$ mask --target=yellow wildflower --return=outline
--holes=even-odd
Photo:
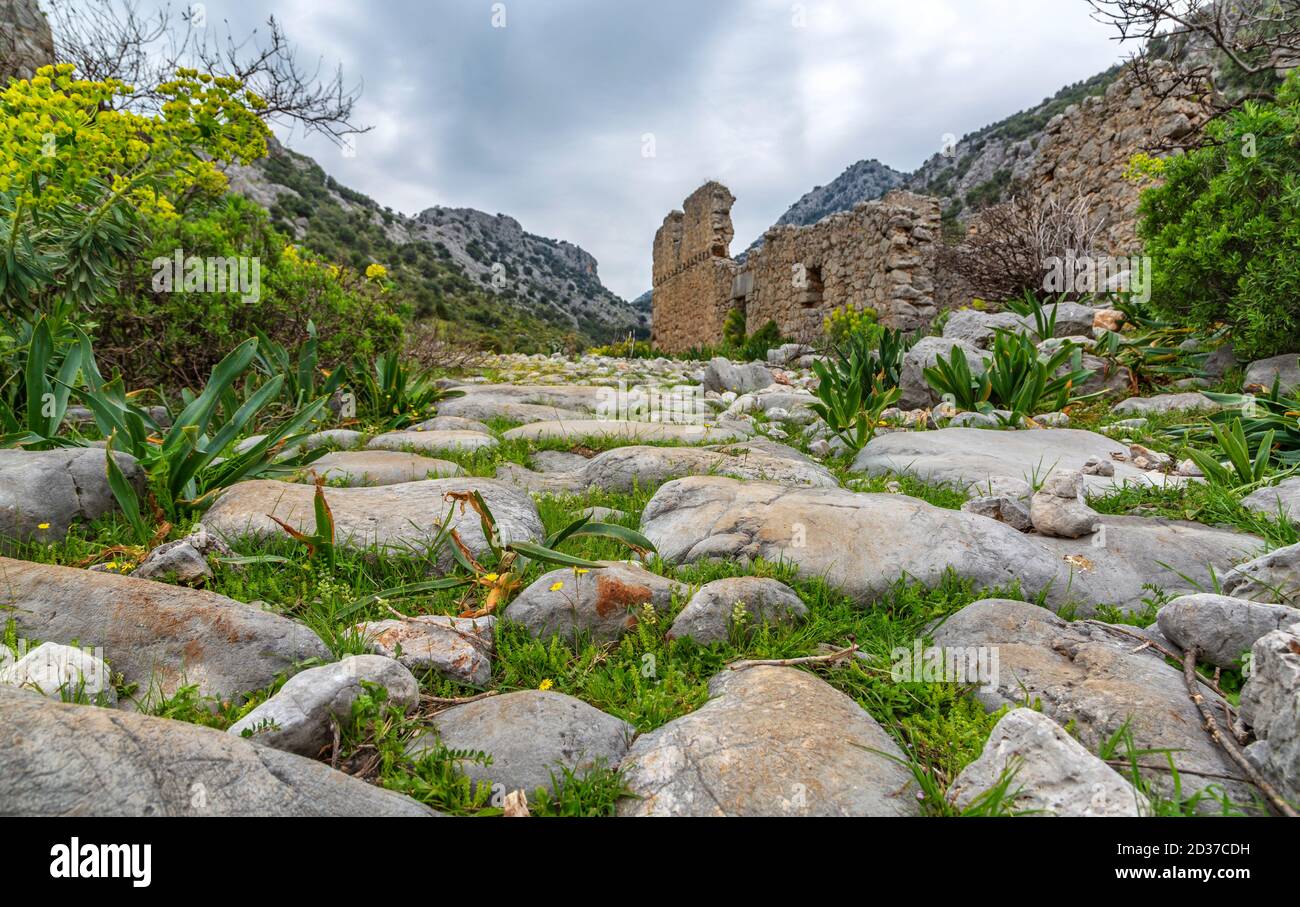
[[[564,583],[561,581],[557,581],[550,586],[550,591],[554,592],[559,591],[564,588]]]
[[[549,678],[545,678],[547,679],[543,679],[539,685],[538,689],[542,691],[550,690],[554,686],[553,681]]]

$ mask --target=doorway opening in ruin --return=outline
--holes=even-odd
[[[821,267],[804,265],[802,271],[803,283],[798,298],[799,303],[805,307],[813,307],[818,306],[822,303],[824,290]]]

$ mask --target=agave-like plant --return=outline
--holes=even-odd
[[[16,335],[8,339],[15,346],[10,356],[17,367],[9,370],[0,393],[0,446],[19,446],[35,449],[75,445],[75,441],[59,437],[72,390],[85,364],[94,362],[90,340],[81,328],[73,327],[71,338],[56,339],[47,318],[42,315],[34,324],[25,322],[9,329]]]
[[[1279,382],[1275,381],[1272,390],[1264,395],[1221,394],[1208,391],[1204,394],[1223,408],[1210,416],[1211,427],[1203,423],[1175,427],[1169,430],[1170,436],[1187,441],[1212,442],[1217,440],[1212,425],[1226,427],[1235,422],[1240,422],[1242,434],[1252,449],[1258,449],[1268,436],[1273,459],[1281,466],[1287,468],[1300,466],[1300,398],[1282,395]]]
[[[1272,461],[1274,434],[1272,429],[1266,430],[1256,443],[1252,454],[1252,441],[1247,437],[1241,418],[1236,418],[1229,424],[1211,422],[1209,427],[1218,448],[1227,459],[1226,467],[1218,458],[1203,450],[1192,448],[1188,450],[1189,455],[1212,485],[1234,489],[1244,489],[1259,485],[1266,477]]]
[[[302,439],[327,403],[324,397],[314,400],[274,427],[253,445],[224,459],[217,460],[254,422],[259,413],[280,395],[283,378],[277,375],[254,389],[245,401],[221,421],[217,417],[221,399],[248,369],[256,352],[257,340],[251,337],[235,348],[214,369],[203,391],[191,399],[166,428],[126,392],[121,376],[105,382],[92,361],[83,364],[83,380],[87,388],[73,391],[93,414],[99,431],[108,439],[109,449],[127,452],[137,459],[149,478],[152,491],[166,518],[174,522],[183,512],[202,508],[216,492],[245,479],[293,473],[323,454],[323,449],[286,456],[276,456]],[[114,492],[127,515],[142,510],[129,483],[114,484]],[[109,458],[110,480],[116,464]]]
[[[439,525],[441,529],[429,547],[429,556],[435,563],[442,549],[449,548],[454,567],[447,575],[387,589],[348,605],[338,616],[348,616],[377,602],[458,588],[477,588],[483,591],[482,601],[466,602],[461,617],[480,617],[493,613],[506,605],[523,584],[523,579],[533,562],[586,570],[602,567],[600,563],[567,554],[557,549],[567,540],[580,537],[601,537],[621,542],[643,558],[655,549],[653,544],[639,532],[619,525],[595,522],[583,517],[549,536],[541,544],[523,541],[502,542],[496,522],[487,503],[478,491],[448,492],[451,508]],[[480,558],[470,550],[452,525],[456,507],[464,514],[468,507],[477,514],[489,550]],[[317,495],[323,497],[319,484]]]
[[[898,331],[886,328],[873,331],[855,331],[833,350],[830,359],[814,361],[813,368],[819,380],[816,392],[819,401],[810,406],[833,433],[853,451],[858,451],[873,438],[883,410],[897,403],[901,395],[898,387],[903,357],[915,340]]]
[[[353,369],[355,380],[353,388],[356,406],[356,417],[362,421],[375,423],[387,430],[395,430],[429,418],[436,414],[436,404],[446,399],[462,396],[462,392],[446,390],[439,386],[430,372],[411,368],[394,351],[375,357],[372,368],[363,360],[358,360]]]
[[[939,357],[933,367],[924,370],[925,377],[933,388],[960,409],[987,413],[997,409],[1011,411],[1013,425],[1028,416],[1045,411],[1056,411],[1095,395],[1074,395],[1074,388],[1088,379],[1094,372],[1083,367],[1081,350],[1075,345],[1067,342],[1050,355],[1043,355],[1029,336],[1008,331],[998,331],[989,356],[984,358],[985,368],[982,374],[974,374],[962,349],[956,346],[948,358]]]
[[[266,377],[284,376],[282,395],[285,402],[291,409],[297,410],[318,397],[330,397],[343,383],[348,374],[347,367],[339,367],[327,373],[322,369],[319,360],[319,342],[315,322],[307,321],[307,338],[295,353],[272,339],[259,328],[254,329],[258,341],[253,365]]]

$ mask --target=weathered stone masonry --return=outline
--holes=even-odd
[[[684,201],[683,210],[670,213],[656,235],[654,247],[654,343],[670,353],[720,342],[728,311],[742,307],[750,331],[774,320],[785,336],[809,340],[821,333],[823,321],[830,310],[847,304],[875,309],[882,323],[911,331],[929,323],[934,316],[936,243],[940,232],[939,201],[905,192],[893,192],[881,200],[862,204],[850,212],[836,213],[809,227],[779,226],[766,232],[763,245],[742,264],[729,258],[729,245],[734,235],[729,214],[735,197],[719,182],[706,183]]]
[[[807,227],[774,227],[765,234],[763,246],[742,264],[727,257],[733,235],[730,218],[733,195],[719,183],[709,182],[666,218],[654,245],[654,341],[661,349],[676,352],[721,341],[724,320],[732,308],[743,307],[751,331],[774,319],[784,335],[803,340],[815,339],[829,310],[847,304],[875,309],[882,324],[910,330],[927,325],[940,310],[968,304],[972,295],[952,267],[940,271],[940,200],[899,191]],[[1141,185],[1124,177],[1130,161],[1137,152],[1157,150],[1164,141],[1182,138],[1203,126],[1207,112],[1200,100],[1150,93],[1125,74],[1103,94],[1071,107],[1047,125],[1038,144],[1024,143],[1013,172],[1017,192],[1069,201],[1083,196],[1091,218],[1102,225],[1100,253],[1120,255],[1139,253],[1136,224]]]

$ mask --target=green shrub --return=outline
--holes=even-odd
[[[744,344],[747,330],[745,310],[741,307],[730,309],[724,320],[723,331],[724,342],[728,345],[738,347]]]
[[[1205,330],[1221,322],[1230,326],[1238,355],[1255,358],[1294,350],[1300,327],[1300,156],[1300,73],[1293,72],[1279,92],[1277,104],[1250,103],[1207,127],[1208,146],[1168,160],[1138,159],[1133,169],[1164,177],[1164,184],[1147,190],[1141,199],[1139,232],[1153,260],[1153,306],[1181,324]]]
[[[862,334],[878,336],[884,330],[878,323],[878,314],[875,309],[868,307],[861,308],[851,305],[845,305],[832,310],[823,321],[823,332],[833,345],[842,343],[855,334]]]
[[[261,331],[275,343],[294,349],[309,339],[309,323],[317,327],[317,358],[327,368],[360,356],[369,357],[401,347],[402,323],[384,280],[324,262],[290,244],[274,230],[262,208],[240,196],[228,195],[201,212],[181,219],[152,220],[152,240],[116,296],[100,300],[89,315],[96,324],[96,347],[102,363],[127,375],[135,387],[155,383],[166,387],[199,386],[222,356],[244,339]],[[182,284],[169,292],[154,288],[155,260],[174,258],[178,249],[187,257],[255,257],[260,263],[260,295],[256,302],[247,303],[237,289],[222,293],[185,291]]]

